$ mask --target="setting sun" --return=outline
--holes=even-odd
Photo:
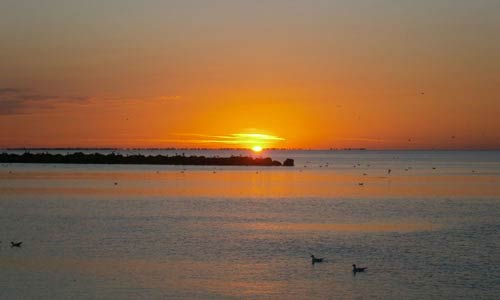
[[[252,151],[256,152],[260,152],[264,149],[260,146],[256,146],[258,145],[252,147]]]
[[[247,0],[81,1],[0,0],[0,209],[9,215],[0,219],[0,300],[42,298],[120,298],[228,299],[282,298],[350,300],[355,295],[368,295],[372,298],[448,299],[463,298],[491,299],[500,292],[499,244],[500,219],[500,37],[500,0],[400,0],[251,1]]]

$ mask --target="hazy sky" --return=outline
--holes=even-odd
[[[284,1],[134,1],[124,0],[76,1],[2,0],[0,7],[0,147],[235,147],[259,144],[270,147],[335,148],[349,147],[390,148],[500,148],[500,1],[473,0]]]

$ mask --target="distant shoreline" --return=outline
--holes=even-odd
[[[8,148],[0,148],[1,151],[45,151],[43,150],[52,151],[57,150],[55,151],[69,150],[73,151],[82,150],[86,151],[91,150],[119,151],[122,150],[153,150],[176,151],[219,151],[223,150],[228,151],[251,151],[251,149],[245,148],[183,148],[167,147],[163,148],[159,147],[146,148],[136,147],[129,148],[125,147],[61,147],[35,147],[31,148],[27,147],[10,147]],[[333,148],[321,149],[299,148],[265,148],[262,150],[273,151],[352,151],[360,151],[369,150],[366,148]]]
[[[0,153],[0,163],[38,163],[61,164],[107,164],[162,165],[191,165],[214,166],[294,166],[294,160],[288,158],[283,163],[269,158],[256,158],[245,156],[215,157],[177,155],[173,156],[163,155],[128,155],[128,156],[114,153],[108,154],[102,154],[98,153],[86,154],[79,152],[68,154],[32,153],[26,152],[22,154],[18,154]]]
[[[252,152],[252,150],[248,148],[196,148],[150,147],[140,148],[142,147],[130,147],[132,148],[124,147],[0,147],[0,152],[5,151],[23,151],[27,152],[32,151],[91,151],[237,151]],[[449,149],[445,148],[441,149],[429,148],[419,148],[411,149],[413,148],[397,149],[372,149],[362,147],[364,148],[320,148],[316,149],[310,148],[264,148],[263,151],[329,151],[334,152],[357,151],[372,151],[376,152],[393,151],[402,151],[400,152],[409,151],[500,151],[500,148],[465,148],[461,149],[451,148]]]

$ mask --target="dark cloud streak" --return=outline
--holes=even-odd
[[[55,109],[59,104],[70,103],[79,103],[84,102],[90,99],[89,97],[77,96],[61,96],[39,93],[35,93],[30,89],[26,89],[7,87],[2,87],[0,90],[0,115],[6,115],[29,114],[41,109]]]
[[[5,94],[11,94],[20,93],[24,90],[22,89],[16,88],[12,88],[6,87],[8,88],[0,88],[0,95]]]

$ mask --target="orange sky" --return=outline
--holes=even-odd
[[[250,1],[154,1],[128,2],[111,0],[74,3],[63,1],[8,1],[0,3],[0,36],[2,41],[0,65],[0,147],[250,147],[255,143],[265,147],[320,148],[366,147],[372,149],[500,149],[500,41],[498,37],[500,1],[355,1]],[[263,139],[237,134],[264,134],[275,137]]]

